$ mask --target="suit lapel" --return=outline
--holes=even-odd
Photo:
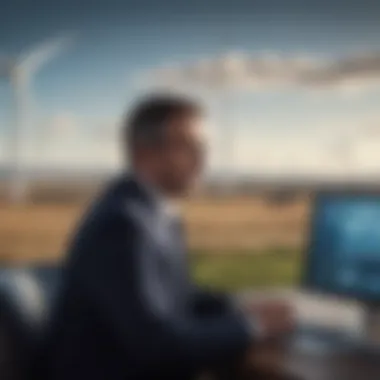
[[[152,193],[145,186],[141,184],[132,177],[128,179],[129,185],[135,193],[139,201],[132,205],[129,201],[128,209],[132,211],[137,219],[141,221],[141,225],[147,228],[147,232],[152,239],[153,244],[157,244],[157,254],[163,255],[168,266],[168,269],[176,280],[174,286],[177,287],[179,292],[185,291],[189,286],[190,279],[188,267],[187,249],[186,244],[184,226],[182,220],[178,216],[166,213]]]

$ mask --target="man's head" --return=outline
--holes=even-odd
[[[151,181],[163,191],[172,196],[179,196],[187,193],[198,179],[203,168],[204,148],[202,136],[203,132],[202,127],[203,110],[197,103],[185,98],[166,95],[155,95],[141,101],[130,111],[125,127],[125,139],[129,157],[133,170],[139,175]]]

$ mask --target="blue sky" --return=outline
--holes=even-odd
[[[39,143],[53,146],[53,139],[57,140],[55,148],[44,147],[44,153],[34,145],[35,162],[48,160],[61,148],[59,162],[115,163],[115,134],[110,133],[109,146],[105,147],[104,134],[114,129],[131,100],[138,94],[137,77],[171,63],[186,63],[234,52],[258,55],[271,52],[283,57],[305,56],[322,60],[332,60],[355,53],[380,51],[379,24],[380,7],[363,2],[337,1],[207,1],[134,1],[101,1],[83,2],[79,5],[73,0],[63,2],[19,0],[6,4],[0,16],[0,54],[17,54],[55,36],[75,33],[75,43],[66,51],[43,67],[35,77],[31,88],[33,103],[29,122],[33,141],[44,138]],[[291,88],[279,91],[255,90],[240,96],[233,103],[234,122],[241,136],[237,143],[252,142],[246,149],[246,154],[237,159],[236,166],[264,165],[272,160],[279,171],[285,159],[270,153],[277,150],[275,143],[284,148],[284,141],[301,155],[307,155],[301,150],[307,142],[320,151],[310,158],[305,156],[305,162],[317,161],[322,149],[346,129],[376,124],[380,127],[380,114],[377,110],[380,99],[380,86],[353,95],[329,90],[318,93]],[[7,160],[5,145],[12,126],[12,97],[6,81],[0,81],[0,151],[0,160]],[[250,153],[256,145],[261,145],[268,144],[260,159]],[[65,152],[75,146],[80,151],[71,161]],[[220,125],[212,131],[214,141],[223,130]],[[287,165],[289,171],[297,158],[289,158]],[[74,134],[64,142],[65,132]],[[329,170],[325,163],[318,170]],[[325,153],[323,160],[329,161]],[[216,141],[213,150],[218,149]]]

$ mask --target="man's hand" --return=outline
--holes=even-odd
[[[252,318],[252,323],[257,325],[258,338],[261,340],[269,340],[274,339],[292,331],[295,324],[295,317],[293,308],[288,303],[281,301],[267,300],[269,301],[261,301],[256,303],[252,303],[244,307],[245,311],[249,318]]]
[[[252,346],[246,353],[242,360],[240,369],[248,374],[250,370],[270,369],[274,371],[281,360],[281,352],[278,340],[286,334],[292,331],[295,325],[295,314],[293,308],[287,303],[283,301],[265,300],[261,300],[243,306],[243,310],[248,318],[252,325]]]

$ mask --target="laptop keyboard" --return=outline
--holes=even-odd
[[[347,330],[322,326],[308,325],[300,325],[292,335],[289,342],[292,348],[299,350],[306,353],[310,352],[315,353],[325,353],[340,352],[350,350],[352,350],[353,346],[357,343],[357,339],[346,331]]]

